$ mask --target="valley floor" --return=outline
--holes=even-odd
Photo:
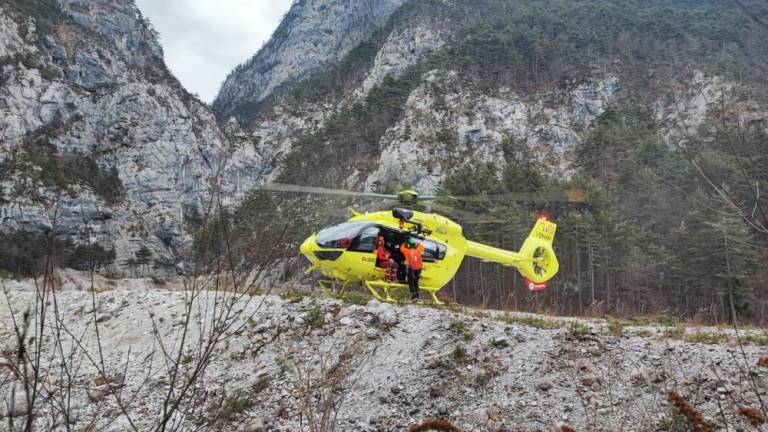
[[[194,396],[181,402],[184,413],[170,418],[178,430],[197,430],[214,422],[214,430],[275,431],[310,430],[308,415],[322,414],[324,403],[331,401],[340,405],[336,431],[401,431],[430,418],[448,419],[464,431],[680,431],[689,429],[668,401],[668,391],[675,390],[719,430],[756,430],[739,411],[746,407],[760,408],[757,391],[764,397],[768,388],[768,369],[757,367],[763,348],[726,342],[705,345],[693,337],[671,337],[658,327],[614,329],[601,322],[412,306],[393,306],[372,301],[364,306],[308,297],[251,296],[235,297],[207,291],[194,298],[183,292],[158,289],[149,282],[135,281],[93,294],[87,291],[66,290],[49,299],[46,334],[41,340],[41,400],[37,409],[37,430],[65,430],[61,406],[67,406],[72,430],[122,430],[153,430],[176,371],[182,380],[193,373],[209,335],[216,331],[215,322],[231,324],[212,353],[210,365],[193,388]],[[8,283],[0,309],[0,341],[5,358],[0,359],[0,417],[13,412],[11,392],[20,388],[12,378],[15,343],[13,322],[23,323],[23,312],[36,306],[36,294],[19,283]],[[95,333],[97,323],[103,357],[104,380]],[[118,395],[130,416],[122,415],[112,390]],[[188,330],[181,354],[177,355],[184,327]],[[0,430],[8,430],[8,418],[1,419]],[[193,313],[185,326],[187,305]],[[17,393],[15,405],[24,405]]]

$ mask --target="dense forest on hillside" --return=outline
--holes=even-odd
[[[742,318],[764,320],[766,311],[766,258],[768,235],[752,226],[765,227],[765,217],[758,214],[755,221],[746,221],[742,214],[721,198],[700,175],[679,149],[669,147],[657,134],[652,113],[642,107],[622,106],[607,111],[587,135],[577,157],[582,173],[568,183],[588,190],[589,201],[583,205],[499,205],[489,201],[488,211],[498,218],[506,218],[510,224],[470,226],[469,235],[500,245],[519,245],[526,234],[521,228],[529,225],[536,210],[547,209],[558,222],[557,251],[561,258],[561,272],[547,294],[531,297],[509,271],[476,262],[467,264],[457,279],[461,286],[458,297],[488,305],[551,310],[558,313],[581,313],[587,308],[597,308],[601,312],[627,314],[660,313],[727,321],[733,312]],[[768,138],[762,125],[742,128],[731,125],[703,136],[697,147],[695,156],[703,170],[726,184],[737,201],[760,213],[766,204],[762,197],[757,203],[751,196],[751,189],[740,171],[740,164],[750,165],[744,170],[752,185],[765,182],[765,153],[768,149]],[[469,165],[446,181],[445,186],[450,193],[468,193],[466,186],[472,183],[475,193],[495,194],[519,188],[527,182],[512,162],[500,178],[493,168]],[[563,187],[560,181],[528,181],[528,189]],[[747,159],[741,155],[756,155]]]
[[[611,1],[541,2],[534,3],[484,0],[478,4],[433,2],[430,14],[450,16],[445,21],[463,23],[454,43],[435,52],[397,77],[391,77],[373,89],[364,101],[343,109],[332,117],[319,133],[303,137],[285,160],[280,181],[300,183],[307,173],[323,172],[312,180],[334,187],[353,172],[368,173],[375,167],[379,142],[386,130],[402,118],[405,103],[412,90],[421,85],[425,72],[433,70],[457,70],[466,85],[486,94],[492,94],[502,87],[511,87],[524,98],[564,86],[566,82],[581,82],[600,72],[614,74],[620,78],[627,98],[639,99],[649,106],[662,94],[698,70],[746,83],[753,89],[766,88],[764,59],[768,57],[760,40],[766,29],[739,8],[726,7],[720,0],[700,2],[686,1],[664,2]],[[317,73],[305,83],[298,84],[283,100],[295,105],[342,93],[347,81],[335,78],[342,76],[363,79],[358,69],[371,63],[375,50],[364,44],[342,63]],[[412,6],[416,15],[405,15],[415,21],[423,9]],[[326,170],[331,160],[349,161]],[[478,20],[476,10],[486,12]],[[755,13],[767,12],[756,6]]]

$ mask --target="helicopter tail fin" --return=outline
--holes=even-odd
[[[559,270],[559,263],[555,254],[552,246],[556,231],[556,224],[550,221],[545,217],[540,217],[527,239],[524,242],[519,252],[524,259],[517,268],[526,280],[526,285],[532,291],[536,291],[543,290],[547,281],[553,277]]]

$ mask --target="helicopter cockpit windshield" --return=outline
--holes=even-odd
[[[357,250],[362,250],[371,251],[375,249],[378,230],[374,223],[361,221],[354,221],[339,224],[323,230],[317,235],[316,242],[320,247],[334,249],[345,249],[353,247]]]

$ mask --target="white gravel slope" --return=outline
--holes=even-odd
[[[235,395],[245,403],[217,424],[218,430],[263,430],[292,431],[307,430],[297,407],[293,367],[316,366],[317,352],[328,352],[337,359],[343,345],[350,344],[362,368],[345,383],[337,431],[400,431],[433,416],[448,419],[466,431],[549,431],[564,422],[577,430],[626,431],[659,431],[671,416],[665,393],[673,387],[691,401],[711,422],[724,429],[724,419],[732,430],[750,430],[737,413],[739,406],[759,406],[753,388],[766,389],[765,373],[756,367],[760,348],[696,344],[660,337],[615,337],[605,333],[577,336],[566,328],[544,329],[504,322],[487,314],[460,313],[417,306],[394,306],[372,302],[365,306],[308,298],[297,300],[258,296],[245,298],[234,307],[244,311],[238,325],[218,346],[200,387],[206,397],[186,403],[187,413],[173,417],[180,430],[190,430],[217,415],[217,400]],[[106,369],[110,377],[124,376],[123,399],[134,399],[128,411],[138,430],[150,430],[168,390],[171,363],[165,359],[153,330],[155,325],[167,351],[178,345],[184,317],[185,293],[144,289],[119,289],[95,294],[96,312],[92,313],[92,295],[84,291],[59,291],[57,301],[64,327],[79,339],[94,359],[98,359],[94,321],[98,321]],[[106,431],[130,430],[126,417],[110,422],[118,413],[114,396],[94,394],[98,371],[80,356],[81,361],[73,369],[72,430],[85,430],[93,419]],[[5,353],[13,356],[14,340],[9,304],[18,323],[26,306],[35,304],[33,291],[11,291],[0,304],[0,342]],[[193,302],[194,315],[180,371],[188,371],[196,362],[200,330],[208,331],[215,293]],[[50,328],[44,338],[42,368],[47,374],[44,395],[60,401],[64,376]],[[0,366],[0,415],[7,415],[12,382],[6,363]],[[36,421],[40,431],[54,428],[50,402],[42,402]],[[65,334],[62,351],[80,353]],[[8,418],[1,419],[0,431],[8,429]]]

